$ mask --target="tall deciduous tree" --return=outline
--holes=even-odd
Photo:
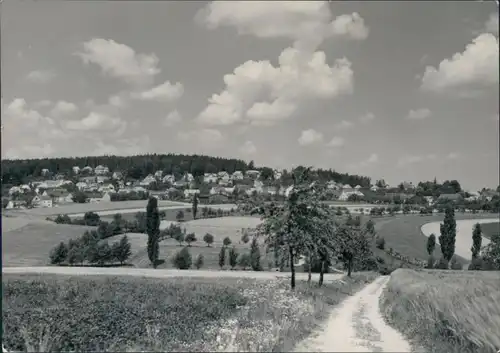
[[[364,258],[368,258],[371,254],[370,242],[369,242],[366,229],[364,229],[356,224],[349,225],[344,223],[338,225],[336,233],[337,248],[347,269],[349,278],[350,277],[354,268],[355,261],[360,260]]]
[[[198,198],[198,194],[194,194],[192,205],[192,209],[193,219],[196,219],[197,214],[198,210],[199,199]]]
[[[159,236],[160,232],[159,228],[160,224],[160,220],[158,208],[158,201],[155,197],[151,197],[148,202],[146,210],[146,229],[148,236],[148,241],[147,245],[148,257],[154,268],[156,268],[158,260],[159,252]]]
[[[432,233],[428,238],[427,241],[427,251],[430,257],[432,255],[435,249],[436,245],[436,238],[435,234]]]
[[[472,237],[473,243],[471,249],[472,255],[472,259],[476,259],[478,256],[481,250],[482,238],[482,231],[481,227],[479,223],[476,223],[474,227]]]
[[[456,224],[454,210],[452,207],[448,207],[445,211],[445,215],[443,223],[440,226],[440,234],[439,241],[444,260],[448,262],[451,260],[455,252],[456,230]]]

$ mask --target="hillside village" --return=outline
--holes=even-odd
[[[265,169],[236,170],[231,173],[223,170],[215,173],[204,173],[195,177],[192,173],[176,174],[167,174],[161,169],[138,179],[127,177],[127,173],[117,170],[111,170],[107,165],[99,165],[94,168],[90,166],[73,166],[69,171],[56,173],[46,168],[41,169],[40,177],[34,177],[25,184],[13,185],[3,190],[2,203],[4,208],[56,207],[63,204],[91,202],[89,203],[147,199],[150,195],[161,200],[190,201],[197,194],[201,203],[225,203],[251,197],[261,197],[265,199],[278,201],[287,196],[291,189],[291,180],[287,171]],[[403,182],[396,186],[390,186],[380,179],[373,184],[364,186],[344,184],[337,180],[326,180],[319,178],[313,183],[319,183],[326,188],[325,201],[361,202],[375,204],[406,204],[432,208],[441,203],[453,203],[470,211],[489,211],[498,207],[499,190],[486,189],[469,192],[463,191],[457,181],[446,181],[442,184],[435,182],[425,182],[415,185],[410,182]]]

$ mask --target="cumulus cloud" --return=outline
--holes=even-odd
[[[49,100],[41,100],[34,103],[34,107],[39,108],[43,108],[48,107],[52,105],[52,102]]]
[[[228,125],[245,120],[254,125],[270,125],[290,118],[299,108],[305,102],[317,99],[331,99],[343,94],[353,93],[353,73],[350,62],[345,58],[337,59],[333,66],[327,65],[325,52],[315,50],[326,38],[340,36],[355,39],[364,39],[368,34],[368,30],[359,14],[343,15],[334,19],[326,2],[263,2],[215,1],[207,5],[197,16],[198,20],[209,28],[228,26],[235,27],[239,34],[253,35],[259,38],[286,38],[293,41],[293,45],[283,50],[278,59],[278,66],[273,66],[269,60],[257,61],[250,60],[237,67],[232,73],[224,76],[225,89],[208,100],[208,104],[197,117],[198,122],[208,125]]]
[[[163,102],[174,101],[178,99],[183,95],[184,91],[183,85],[179,82],[173,84],[168,81],[150,89],[137,93],[132,93],[132,98],[148,101],[156,101]]]
[[[411,110],[410,110],[406,117],[409,120],[424,120],[430,117],[431,117],[432,114],[430,110],[426,108],[419,108],[421,109]]]
[[[169,127],[174,125],[182,121],[182,117],[178,111],[176,110],[169,112],[163,121],[164,125]]]
[[[123,129],[124,122],[118,117],[114,117],[103,113],[95,112],[90,112],[86,117],[80,120],[74,120],[65,122],[64,125],[66,129],[73,130],[90,131],[115,130],[119,130]]]
[[[323,141],[323,134],[313,129],[302,130],[300,137],[299,135],[298,141],[301,146],[306,146],[315,144],[319,143]]]
[[[431,66],[427,66],[423,75],[421,85],[421,89],[428,91],[440,93],[455,89],[462,89],[472,85],[481,86],[498,85],[499,79],[499,49],[498,38],[490,33],[482,33],[471,42],[462,53],[455,53],[451,59],[444,59],[437,68]]]
[[[435,160],[437,158],[435,154],[430,154],[426,155],[407,155],[400,158],[399,159],[397,165],[399,167],[403,167],[418,163],[426,162]]]
[[[335,130],[345,130],[350,129],[354,127],[354,123],[350,121],[344,120],[343,120],[338,123],[334,124],[333,126]]]
[[[351,169],[358,169],[365,168],[378,163],[379,161],[379,157],[377,153],[372,153],[369,157],[363,160],[358,163],[354,163],[349,165],[348,167]]]
[[[256,153],[257,149],[255,145],[252,141],[246,141],[239,149],[240,152],[245,155],[252,155]]]
[[[27,80],[31,82],[38,83],[47,83],[53,80],[56,76],[55,72],[51,70],[35,70],[30,72],[29,72],[26,77]]]
[[[341,147],[345,144],[345,140],[341,137],[335,136],[327,143],[327,147],[335,148],[340,147]]]
[[[140,53],[136,53],[134,49],[124,44],[118,43],[110,39],[95,38],[83,43],[83,50],[74,54],[81,58],[85,64],[91,63],[99,66],[103,74],[120,79],[130,84],[138,85],[151,84],[155,75],[162,71],[158,68],[159,58],[153,53],[148,54]]]
[[[125,107],[126,103],[126,100],[122,97],[119,95],[112,95],[108,100],[108,104],[116,108],[121,108]]]
[[[360,122],[365,123],[367,123],[373,121],[375,118],[375,114],[369,112],[363,115],[359,118]]]
[[[50,115],[54,117],[59,117],[77,112],[78,108],[74,103],[68,102],[61,100],[56,103],[54,107],[50,112]]]

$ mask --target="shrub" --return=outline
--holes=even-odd
[[[189,245],[187,246],[190,247],[192,242],[196,242],[197,240],[196,235],[195,237],[195,233],[188,233],[185,238],[185,242]]]
[[[79,247],[70,247],[68,251],[67,258],[68,263],[71,265],[78,264],[83,262],[83,252],[81,248]]]
[[[262,267],[260,262],[260,258],[261,256],[259,247],[256,236],[254,237],[251,244],[250,257],[250,264],[253,270],[256,271],[261,271]]]
[[[244,253],[240,254],[237,261],[239,266],[244,270],[246,270],[246,268],[250,266],[250,255],[247,253]]]
[[[231,245],[232,242],[230,238],[229,237],[225,237],[227,238],[224,238],[223,243],[224,246],[228,246]]]
[[[214,241],[214,236],[212,234],[208,233],[206,233],[203,238],[204,242],[208,244],[207,245],[209,248]]]
[[[235,247],[234,246],[230,249],[229,254],[229,263],[231,267],[231,269],[235,269],[234,268],[237,264],[238,253]]]
[[[376,247],[379,249],[384,250],[385,248],[385,241],[384,237],[377,237],[376,242]]]
[[[200,254],[196,257],[195,264],[196,269],[200,269],[203,266],[204,262],[204,258],[202,254]]]
[[[182,242],[183,243],[185,239],[185,235],[183,231],[176,233],[174,236],[175,240],[179,242],[179,246],[182,246]]]
[[[90,226],[98,226],[100,222],[100,217],[97,213],[93,212],[86,212],[84,215],[84,217],[85,225]]]
[[[179,210],[176,215],[176,219],[179,223],[180,222],[184,221],[184,212],[181,210]]]
[[[250,241],[250,237],[246,231],[245,231],[242,236],[241,239],[241,241],[245,244],[246,244]]]
[[[481,270],[483,267],[483,262],[481,258],[473,258],[471,262],[468,267],[468,270]]]
[[[441,257],[435,268],[438,269],[448,269],[449,267],[449,263],[442,257]]]
[[[188,247],[184,247],[184,248],[175,254],[173,260],[173,264],[176,268],[181,269],[188,269],[191,267],[192,263],[192,257],[189,251]]]
[[[427,262],[426,268],[429,269],[433,269],[435,266],[435,262],[436,262],[434,257],[431,255],[429,255]]]
[[[66,259],[68,253],[68,249],[65,243],[64,242],[60,242],[55,248],[53,248],[50,254],[50,263],[53,264],[59,264],[63,263]]]
[[[120,240],[119,242],[115,242],[112,246],[112,258],[116,259],[117,260],[122,264],[131,256],[131,244],[130,244],[126,235],[124,235]]]
[[[450,263],[450,266],[452,270],[462,270],[463,268],[463,266],[459,261],[456,256],[453,256]]]
[[[96,262],[101,266],[108,262],[109,262],[113,259],[112,255],[112,251],[111,248],[107,242],[103,242],[97,246],[97,252],[96,256],[95,261]]]
[[[66,214],[62,215],[60,214],[55,218],[54,222],[58,224],[72,224],[72,221],[70,217]]]

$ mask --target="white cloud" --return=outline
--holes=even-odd
[[[298,139],[299,144],[303,146],[305,146],[319,143],[323,141],[323,134],[313,129],[302,130],[300,137]]]
[[[41,100],[35,103],[34,104],[35,107],[40,108],[48,107],[52,105],[52,102],[49,100]]]
[[[83,43],[83,51],[75,54],[83,60],[84,64],[92,63],[98,65],[104,74],[120,79],[130,84],[152,84],[154,76],[161,72],[158,66],[159,59],[154,53],[146,54],[140,53],[136,53],[135,50],[124,44],[118,43],[110,39],[95,38]]]
[[[491,14],[488,20],[485,25],[485,27],[486,31],[496,35],[498,35],[499,31],[499,16],[498,12],[496,12]]]
[[[367,123],[373,121],[375,119],[375,115],[373,113],[369,112],[363,115],[359,118],[360,122],[365,123]]]
[[[453,152],[449,153],[446,157],[448,159],[455,160],[459,158],[460,158],[460,154],[459,154],[455,152]]]
[[[365,26],[363,18],[356,12],[349,15],[343,15],[333,18],[328,1],[261,1],[257,2],[243,1],[212,1],[197,15],[197,19],[211,29],[226,26],[236,27],[239,34],[247,34],[262,38],[287,38],[295,41],[310,42],[321,42],[329,37],[338,36],[345,36],[355,39],[366,39],[370,30]]]
[[[56,117],[60,117],[65,115],[74,113],[78,111],[78,107],[73,103],[67,102],[62,100],[57,102],[52,110],[51,109],[50,115]]]
[[[77,120],[69,121],[65,122],[65,127],[70,130],[94,131],[111,130],[118,130],[123,129],[123,125],[127,124],[120,119],[121,118],[111,116],[103,113],[96,112],[92,112],[87,116],[81,120]]]
[[[257,150],[256,147],[252,141],[246,141],[239,149],[240,152],[245,155],[251,155],[255,154]]]
[[[401,157],[398,161],[397,166],[399,167],[403,167],[414,164],[419,163],[435,160],[437,158],[435,154],[430,154],[426,155],[408,155]]]
[[[176,110],[175,110],[168,113],[164,120],[164,125],[169,127],[174,125],[182,121],[182,117],[178,111]]]
[[[164,82],[164,83],[145,91],[138,93],[132,93],[132,98],[143,100],[150,101],[152,100],[162,102],[174,101],[178,99],[183,95],[184,91],[183,85],[179,82],[173,84],[168,81]]]
[[[335,130],[345,130],[350,129],[354,127],[354,123],[350,121],[344,120],[341,121],[333,126]]]
[[[426,67],[422,80],[421,88],[424,90],[441,93],[453,89],[465,88],[470,85],[491,85],[498,84],[499,80],[499,49],[498,38],[489,33],[483,33],[473,40],[473,42],[467,45],[463,53],[455,53],[451,59],[444,59],[437,68],[430,66]]]
[[[208,100],[208,104],[198,116],[196,121],[208,125],[227,125],[246,120],[255,125],[269,125],[290,118],[305,102],[320,99],[331,99],[343,94],[350,94],[353,90],[353,73],[350,62],[345,58],[337,59],[332,67],[327,64],[325,53],[321,51],[315,51],[324,40],[330,37],[343,36],[355,39],[364,39],[368,35],[368,30],[359,14],[343,15],[333,19],[327,2],[262,2],[215,1],[207,5],[198,15],[197,19],[210,28],[225,26],[235,26],[239,34],[247,34],[262,38],[286,38],[293,41],[293,46],[283,50],[278,59],[278,66],[273,66],[269,60],[257,61],[250,60],[237,67],[233,73],[224,76],[225,89]]]
[[[421,109],[411,110],[410,110],[406,118],[409,120],[424,120],[430,117],[431,117],[432,114],[430,110],[426,108],[419,108]]]
[[[112,95],[108,100],[108,104],[116,108],[121,108],[125,107],[126,103],[125,99],[119,95]]]
[[[21,98],[16,98],[9,104],[5,108],[3,112],[5,119],[4,123],[9,122],[25,127],[36,128],[41,124],[54,125],[54,121],[51,118],[42,116],[39,112],[35,110],[29,109],[25,100]]]
[[[53,80],[56,76],[55,72],[54,72],[50,70],[36,70],[29,72],[26,77],[26,79],[32,82],[37,83],[47,83]]]
[[[379,162],[379,157],[377,153],[372,153],[368,158],[358,163],[351,164],[347,167],[354,170],[368,167],[369,166],[376,164]]]
[[[327,143],[327,147],[335,148],[340,147],[341,147],[345,144],[345,140],[341,137],[335,136]]]
[[[218,146],[224,139],[224,137],[220,131],[215,129],[206,128],[206,129],[195,130],[189,131],[179,131],[177,135],[179,140],[186,142],[192,142],[196,143],[200,147],[205,147],[209,148]]]

